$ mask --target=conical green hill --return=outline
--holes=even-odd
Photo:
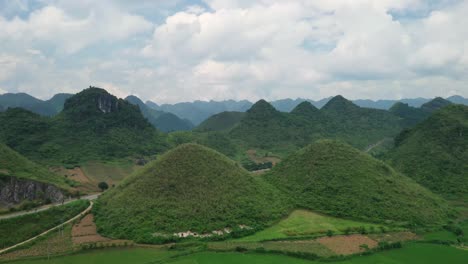
[[[150,242],[157,238],[155,233],[168,235],[179,232],[191,231],[201,233],[208,233],[226,228],[236,229],[243,225],[255,228],[263,227],[271,221],[279,218],[285,212],[284,200],[280,198],[280,193],[260,178],[255,178],[231,160],[214,150],[195,144],[186,144],[173,149],[132,176],[119,186],[104,194],[99,200],[96,216],[97,224],[104,235],[119,238],[128,238],[140,241]]]
[[[401,222],[420,225],[444,223],[447,219],[448,209],[446,202],[412,180],[400,174],[384,163],[346,144],[335,141],[324,140],[311,144],[292,155],[273,168],[266,178],[270,183],[293,197],[297,206],[341,217],[348,217],[377,222]]]

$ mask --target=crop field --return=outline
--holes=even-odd
[[[53,258],[47,260],[46,258],[33,260],[16,261],[15,264],[80,264],[84,263],[91,264],[100,264],[104,263],[121,264],[129,264],[127,263],[138,264],[149,263],[155,261],[163,261],[175,253],[158,249],[136,248],[132,248],[130,249],[111,249],[95,250],[84,253]]]
[[[446,241],[450,241],[455,242],[457,241],[457,237],[454,233],[444,230],[440,230],[442,231],[437,231],[428,233],[423,236],[424,239],[429,241],[433,240]]]
[[[386,251],[367,256],[356,256],[342,261],[332,262],[339,264],[405,264],[409,263],[414,264],[438,264],[442,263],[459,264],[465,264],[468,258],[468,251],[457,249],[453,247],[431,244],[415,243],[411,243],[406,245],[401,249]],[[238,253],[210,253],[206,252],[179,258],[171,263],[176,264],[185,264],[189,263],[198,264],[209,264],[220,263],[227,264],[236,263],[255,264],[270,263],[268,264],[284,263],[293,264],[306,263],[315,264],[324,262],[314,261],[310,261],[277,255],[242,254]]]
[[[44,211],[34,214],[30,214],[8,219],[0,220],[0,248],[5,248],[16,244],[26,240],[47,230],[56,226],[77,215],[88,207],[89,201],[79,200],[68,204],[60,206],[56,206]]]
[[[116,162],[88,162],[81,167],[84,173],[90,178],[97,182],[105,181],[110,185],[117,183],[124,178],[133,173],[136,168],[132,161],[123,160]]]
[[[346,229],[351,229],[364,228],[368,231],[373,230],[377,231],[381,229],[380,225],[336,218],[315,213],[310,211],[302,210],[294,210],[289,216],[273,226],[259,232],[251,236],[239,239],[236,241],[248,241],[252,242],[295,237],[300,237],[326,234],[330,229],[335,234],[343,234]]]
[[[275,254],[240,253],[234,252],[218,253],[220,252],[202,252],[191,254],[190,252],[177,250],[167,250],[159,248],[142,248],[108,249],[95,250],[77,254],[52,258],[48,261],[47,258],[15,261],[14,263],[21,264],[47,264],[110,263],[116,264],[125,263],[155,263],[192,264],[213,264],[218,263],[229,264],[233,263],[260,264],[266,263],[273,264],[279,263],[302,264],[308,263],[313,264],[324,263],[319,261],[312,261]],[[468,257],[468,251],[449,246],[423,243],[407,243],[403,248],[392,250],[379,252],[366,256],[355,256],[334,262],[338,264],[369,264],[373,263],[386,264],[403,264],[407,263],[416,264],[437,264],[442,263],[461,264],[465,264]]]
[[[265,249],[267,251],[298,252],[305,253],[314,254],[321,257],[329,257],[335,255],[335,253],[324,245],[319,242],[320,241],[309,239],[311,240],[300,240],[278,241],[254,242],[233,242],[229,241],[217,242],[208,243],[208,249],[218,251],[234,251],[240,248],[247,250],[255,250],[261,248]],[[359,247],[359,244],[356,246]]]
[[[63,229],[59,229],[45,236],[40,238],[17,250],[0,255],[0,262],[5,261],[21,259],[26,258],[50,256],[68,254],[73,252],[74,246],[71,237],[71,224],[67,224]]]

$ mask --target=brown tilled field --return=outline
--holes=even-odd
[[[92,214],[88,214],[77,224],[74,225],[72,229],[72,240],[74,244],[94,243],[99,242],[105,242],[110,241],[110,239],[103,237],[97,233],[97,229],[94,221],[94,217]]]
[[[81,184],[76,188],[81,192],[90,193],[99,191],[99,189],[97,185],[98,183],[92,179],[87,176],[86,175],[81,168],[77,167],[73,169],[67,169],[63,167],[55,167],[51,169],[56,174],[64,176],[71,180],[72,180],[77,182]]]
[[[366,250],[360,246],[365,244],[370,249],[377,247],[378,242],[364,235],[356,234],[354,235],[343,236],[323,237],[318,239],[317,241],[335,253],[339,255],[347,255],[362,252]]]
[[[75,245],[87,244],[91,244],[98,243],[102,245],[112,245],[110,244],[121,245],[125,244],[129,245],[133,243],[131,241],[123,240],[114,240],[104,237],[97,233],[97,228],[94,222],[94,218],[93,214],[89,214],[81,219],[81,221],[73,226],[71,234],[72,240]]]

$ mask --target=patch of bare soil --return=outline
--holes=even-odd
[[[89,214],[82,218],[80,222],[74,225],[72,229],[72,240],[74,244],[94,243],[99,242],[105,242],[110,241],[110,239],[103,237],[97,233],[97,228],[94,222],[94,218],[93,214]]]
[[[390,243],[407,241],[420,239],[417,235],[413,233],[408,231],[407,231],[402,232],[387,233],[381,234],[373,234],[367,235],[371,238],[379,242],[386,242]]]
[[[261,163],[271,162],[273,165],[273,166],[280,162],[282,160],[278,157],[274,156],[258,156],[256,150],[252,149],[246,151],[247,156],[254,162],[258,164]]]
[[[97,228],[94,222],[94,218],[93,214],[89,214],[82,218],[80,222],[74,225],[73,224],[71,235],[73,244],[78,245],[83,244],[87,244],[98,243],[102,245],[109,245],[113,244],[116,245],[131,244],[131,241],[121,240],[114,240],[104,237],[97,233]]]
[[[56,173],[56,174],[61,175],[69,179],[77,182],[80,184],[77,188],[79,191],[84,192],[96,192],[100,190],[97,186],[98,183],[90,178],[84,173],[82,169],[78,167],[71,169],[67,169],[63,167],[55,167],[51,169],[51,170]]]
[[[355,234],[356,235],[341,236],[323,237],[318,239],[317,241],[335,253],[339,255],[346,255],[358,253],[366,251],[366,247],[370,249],[377,247],[378,242],[368,237],[363,235]]]

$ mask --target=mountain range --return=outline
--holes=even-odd
[[[141,99],[131,95],[125,98],[135,104],[139,105],[146,118],[148,118],[153,125],[162,131],[169,132],[167,131],[187,130],[198,125],[212,115],[227,111],[245,112],[254,104],[247,100],[204,101],[184,102],[172,104],[163,104],[159,105],[151,101],[147,101],[143,104]],[[51,99],[43,101],[24,93],[7,93],[0,96],[0,111],[4,110],[9,107],[21,107],[41,115],[51,116],[59,113],[63,107],[63,102],[73,94],[60,94],[54,95]],[[433,99],[424,98],[415,98],[411,99],[391,100],[376,100],[362,99],[352,100],[352,102],[361,107],[389,110],[394,105],[399,102],[412,107],[419,107]],[[322,108],[333,97],[330,97],[319,100],[303,99],[304,98],[290,99],[290,98],[271,101],[270,103],[280,112],[289,112],[302,102],[307,101],[318,108]],[[468,99],[461,96],[454,95],[445,99],[453,103],[468,105]],[[173,113],[175,116],[164,115],[160,116],[165,113]],[[154,112],[147,109],[147,107],[159,111]],[[154,121],[160,117],[158,123]]]

